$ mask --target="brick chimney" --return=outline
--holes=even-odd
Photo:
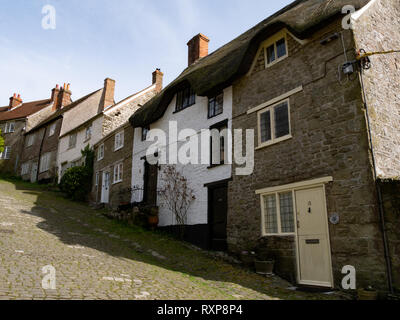
[[[15,92],[14,95],[10,98],[9,109],[14,108],[18,106],[23,102],[19,93],[18,96]]]
[[[101,111],[105,110],[108,107],[114,104],[115,84],[116,83],[115,80],[108,78],[107,77],[104,81],[104,87],[102,100]]]
[[[202,58],[208,55],[208,44],[210,40],[204,35],[200,33],[194,37],[187,43],[188,47],[188,64],[189,66],[201,58]]]
[[[56,111],[58,108],[58,104],[60,89],[59,85],[57,84],[55,88],[52,89],[51,100],[53,103],[52,111]]]
[[[156,86],[156,91],[159,92],[162,90],[163,86],[163,76],[164,74],[157,68],[152,74],[152,84],[155,84]]]
[[[59,108],[62,108],[70,104],[71,104],[71,96],[72,92],[70,90],[70,84],[65,84],[65,82],[63,88],[61,88],[59,96],[59,102],[58,100]]]
[[[52,111],[54,111],[59,110],[68,105],[72,103],[71,98],[70,84],[65,84],[65,82],[62,88],[60,88],[58,84],[56,86],[52,91],[51,99],[53,103]]]

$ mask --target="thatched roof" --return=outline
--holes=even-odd
[[[148,125],[162,117],[178,89],[184,85],[189,83],[198,96],[209,96],[229,86],[233,81],[246,73],[250,67],[260,44],[266,38],[285,27],[299,39],[306,39],[326,22],[340,14],[344,6],[351,4],[357,9],[361,8],[371,0],[297,0],[263,21],[254,27],[230,42],[209,55],[201,59],[184,70],[181,75],[172,82],[159,94],[147,103],[129,119],[133,127],[142,127]]]

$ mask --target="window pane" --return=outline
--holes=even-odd
[[[268,112],[265,112],[260,115],[260,127],[261,133],[260,131],[261,139],[261,143],[266,142],[271,140],[271,126],[270,111],[266,111]]]
[[[276,60],[275,53],[275,45],[271,45],[271,46],[267,48],[267,60],[268,64],[269,64]]]
[[[279,105],[274,108],[275,122],[275,138],[279,138],[287,135],[290,133],[289,126],[289,120],[288,105],[285,101],[285,103]]]
[[[267,234],[274,234],[278,233],[277,216],[276,199],[275,195],[271,195],[269,196],[265,196],[264,199],[265,224],[265,230]]]
[[[284,38],[283,38],[276,43],[277,47],[277,57],[280,58],[286,55],[287,52],[286,47],[286,43]]]
[[[293,205],[292,192],[287,192],[289,193],[283,193],[279,195],[280,201],[280,208],[281,228],[281,232],[284,233],[293,233],[295,232],[294,225],[294,218]]]
[[[209,98],[209,103],[208,116],[211,117],[215,116],[215,102],[216,104],[215,98],[211,98],[210,100]]]

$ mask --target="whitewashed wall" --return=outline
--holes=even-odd
[[[211,119],[207,119],[208,111],[208,98],[196,96],[196,104],[175,114],[176,97],[172,100],[162,119],[158,120],[150,126],[150,129],[161,129],[168,134],[169,125],[169,121],[177,121],[178,125],[178,132],[184,129],[193,129],[197,131],[200,142],[200,129],[209,129],[212,125],[228,119],[228,128],[231,129],[232,119],[232,86],[224,90],[224,98],[223,113]],[[231,178],[232,171],[230,165],[224,165],[209,169],[207,165],[178,165],[177,170],[181,172],[188,180],[188,184],[194,191],[196,199],[192,204],[188,213],[188,225],[203,224],[207,224],[208,196],[208,191],[204,184]],[[141,128],[136,128],[134,136],[132,173],[132,186],[136,186],[143,187],[144,165],[144,160],[140,159],[146,155],[147,148],[154,142],[141,142]],[[160,226],[175,225],[173,216],[169,210],[163,205],[162,200],[158,196],[158,204],[160,208]],[[141,201],[141,194],[137,192],[137,196],[133,195],[132,201]],[[161,177],[162,173],[162,168],[159,172],[158,186],[161,187],[162,183]],[[180,145],[178,143],[178,151]]]

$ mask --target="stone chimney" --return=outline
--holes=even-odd
[[[200,33],[194,37],[187,43],[188,47],[188,64],[189,66],[201,58],[202,58],[208,55],[208,44],[210,40],[204,35]]]
[[[115,84],[116,83],[115,80],[108,78],[107,77],[104,81],[104,85],[103,94],[102,100],[101,111],[103,111],[108,107],[114,104]]]
[[[164,74],[157,68],[152,74],[152,84],[155,84],[156,86],[156,91],[159,92],[162,90],[163,86],[163,76]]]
[[[68,105],[72,103],[71,98],[70,84],[65,84],[65,82],[62,88],[60,88],[58,84],[56,86],[52,91],[51,99],[53,103],[52,111],[54,111],[59,110]]]
[[[19,93],[18,96],[15,92],[14,95],[10,98],[9,109],[14,108],[18,106],[23,102]]]

